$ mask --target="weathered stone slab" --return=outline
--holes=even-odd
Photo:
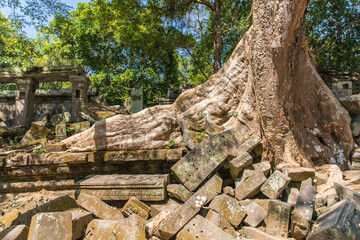
[[[78,182],[77,185],[81,190],[80,192],[96,196],[102,200],[128,200],[132,197],[136,197],[138,200],[145,201],[162,201],[166,199],[166,189],[169,179],[169,174],[145,175],[146,174],[122,175],[115,174],[111,175],[96,175],[87,179]]]
[[[124,215],[124,216],[128,217],[133,214],[136,214],[145,220],[148,218],[150,210],[150,207],[145,204],[134,197],[131,197],[127,202],[124,207],[123,206],[122,212]]]
[[[85,232],[85,235],[84,240],[98,240],[102,239],[111,240],[119,240],[113,232],[115,228],[115,226],[120,222],[118,221],[110,220],[106,220],[94,219],[89,223]]]
[[[359,227],[360,221],[360,216],[358,211],[356,211],[356,203],[352,200],[347,199],[339,202],[334,205],[327,211],[319,217],[316,224],[313,232],[308,236],[307,240],[319,240],[342,239],[347,240],[354,239],[358,239],[360,235]]]
[[[305,168],[302,167],[298,168],[283,168],[282,171],[284,174],[291,178],[291,181],[297,182],[301,182],[309,178],[309,177],[313,179],[314,179],[315,175],[315,169],[309,168]]]
[[[170,196],[179,200],[183,202],[185,202],[192,196],[192,192],[191,192],[186,188],[183,185],[179,184],[169,184],[167,187],[167,191]]]
[[[209,210],[205,218],[214,224],[225,232],[232,236],[232,237],[236,238],[237,236],[236,232],[233,226],[220,214],[212,210]]]
[[[245,216],[246,212],[235,199],[226,195],[219,195],[214,198],[210,204],[209,208],[220,214],[230,223],[235,227],[237,227],[241,222]]]
[[[31,220],[34,215],[38,213],[55,212],[65,211],[70,209],[77,208],[78,208],[78,206],[75,200],[69,196],[65,195],[55,199],[38,207],[35,208],[20,215],[19,220],[22,223],[28,226],[30,226]]]
[[[223,193],[229,196],[233,197],[235,196],[235,192],[234,188],[231,187],[231,186],[227,186],[223,188]]]
[[[86,194],[80,194],[78,197],[77,201],[78,205],[90,212],[101,219],[106,220],[116,220],[118,221],[124,218],[124,217],[120,210],[114,207],[112,207],[105,203],[95,196],[93,196]]]
[[[17,209],[15,209],[11,211],[7,213],[6,213],[1,217],[0,218],[0,226],[2,230],[9,227],[13,225],[17,225],[19,221],[20,211]]]
[[[271,163],[268,161],[264,161],[259,163],[254,164],[250,167],[249,167],[250,169],[263,171],[264,175],[267,176],[269,175],[271,168]]]
[[[65,139],[67,136],[66,128],[67,124],[65,123],[60,123],[55,126],[55,134],[57,139],[60,140]]]
[[[86,228],[86,227],[93,219],[93,217],[91,213],[90,212],[75,210],[77,211],[71,211],[72,217],[72,221],[73,225],[72,226],[73,236],[73,240],[79,239],[80,237],[84,235]]]
[[[276,170],[266,181],[262,186],[260,190],[263,194],[271,199],[277,199],[282,193],[289,183],[291,179],[280,171]]]
[[[39,213],[33,216],[30,227],[29,232],[28,240],[40,240],[44,239],[59,240],[72,240],[72,214],[69,212],[56,212],[52,213]]]
[[[173,165],[171,169],[179,181],[191,191],[193,191],[210,175],[215,171],[218,166],[222,164],[229,154],[229,149],[238,146],[246,140],[244,136],[240,131],[229,130],[222,133],[211,135],[200,143],[180,160]]]
[[[75,130],[74,131],[75,134],[86,130],[90,128],[90,122],[88,121],[82,121],[84,122],[71,123],[70,122],[69,127]]]
[[[256,227],[264,220],[267,215],[267,212],[261,206],[254,202],[252,202],[245,207],[243,208],[245,209],[247,213],[247,217],[245,218],[244,223],[252,227]]]
[[[260,189],[262,185],[267,179],[262,171],[257,170],[252,172],[252,173],[253,174],[246,178],[243,178],[242,181],[236,183],[235,195],[238,200],[242,200],[246,198],[250,198],[254,196],[260,192]]]
[[[130,218],[123,219],[118,223],[116,224],[114,229],[113,232],[115,236],[116,234],[116,239],[137,240],[146,240],[145,227],[145,223],[142,218],[135,214],[134,214],[129,217]]]
[[[313,214],[315,202],[316,192],[314,187],[312,184],[312,179],[311,177],[301,183],[300,191],[294,209],[292,216],[291,229],[291,233],[292,237],[299,238],[305,238],[308,233],[310,226],[309,222],[311,221]]]
[[[246,152],[250,152],[255,148],[261,143],[261,137],[257,135],[253,134],[255,135],[250,136],[242,145],[237,148],[237,151],[242,152],[242,151]]]
[[[17,226],[12,226],[0,232],[0,239],[3,240],[27,240],[28,238],[28,234],[29,230],[27,226],[25,225],[15,225]]]
[[[233,180],[236,180],[239,175],[245,167],[249,166],[252,164],[253,160],[252,156],[248,153],[246,152],[244,152],[238,156],[230,161],[229,163],[231,176],[232,176]]]
[[[74,164],[87,163],[88,161],[88,154],[86,153],[64,153],[61,158],[63,163],[70,164]]]
[[[158,203],[152,204],[151,203],[151,208],[150,215],[151,217],[155,217],[157,215],[161,212],[164,211],[168,211],[175,212],[181,205],[181,203],[177,201],[170,198],[169,197],[166,201]]]
[[[39,139],[46,138],[49,134],[51,131],[50,129],[44,126],[45,125],[38,122],[33,122],[30,128],[26,133],[20,142],[20,144],[27,144]]]
[[[203,205],[207,204],[210,201],[217,195],[221,192],[222,182],[221,176],[215,175],[208,181],[187,201],[161,225],[159,229],[155,235],[162,239],[168,239],[175,235],[191,218],[199,212]]]
[[[299,190],[297,188],[293,188],[289,187],[284,190],[283,197],[282,196],[283,201],[284,201],[293,205],[295,205],[299,194]]]
[[[197,215],[187,224],[184,227],[178,234],[176,238],[178,240],[199,240],[197,239],[204,240],[216,239],[227,240],[234,240],[234,237],[225,232],[214,224],[199,215]]]
[[[269,203],[268,216],[264,219],[266,227],[266,233],[279,237],[287,237],[288,235],[288,231],[290,219],[290,215],[292,207],[292,205],[278,200],[271,200]]]
[[[337,194],[340,200],[346,199],[350,199],[354,200],[358,209],[360,209],[360,193],[349,188],[343,185],[338,183],[334,183],[334,186]]]
[[[152,237],[158,230],[161,225],[169,218],[174,211],[169,210],[166,210],[162,211],[153,218],[149,220],[146,224],[146,228],[145,229],[148,237]]]
[[[64,143],[50,143],[46,144],[43,148],[48,152],[59,152],[66,151],[67,149],[66,144]]]
[[[277,236],[273,236],[262,231],[258,229],[251,227],[243,227],[241,231],[241,236],[245,238],[246,239],[272,240],[285,240],[288,238],[285,238]]]

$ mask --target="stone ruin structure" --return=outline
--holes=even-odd
[[[72,121],[77,122],[81,120],[80,111],[81,113],[81,106],[88,102],[88,89],[90,82],[82,68],[78,67],[56,66],[58,67],[36,67],[21,69],[0,69],[0,83],[15,83],[17,86],[17,90],[15,100],[15,125],[23,125],[29,128],[34,116],[35,92],[41,82],[72,82],[71,117]]]

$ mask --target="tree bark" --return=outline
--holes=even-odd
[[[215,9],[214,14],[215,12],[214,27],[214,73],[218,72],[219,71],[221,67],[222,58],[222,54],[221,35],[222,37],[221,30],[221,0],[215,0],[215,5],[214,3]]]
[[[90,129],[64,140],[69,148],[80,148],[104,150],[120,150],[165,148],[173,138],[179,146],[183,140],[177,123],[177,119],[190,118],[213,123],[227,130],[246,126],[254,134],[261,136],[263,147],[262,160],[270,160],[276,168],[301,166],[306,167],[328,163],[335,163],[345,167],[353,144],[350,126],[350,117],[321,79],[311,61],[305,36],[305,10],[309,0],[253,0],[253,24],[234,50],[232,55],[222,68],[205,83],[181,94],[174,104],[149,108],[130,116],[119,115],[97,123]]]

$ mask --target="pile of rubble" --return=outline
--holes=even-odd
[[[279,170],[274,170],[269,162],[260,162],[257,153],[261,145],[259,136],[250,136],[246,131],[241,132],[229,130],[219,134],[212,134],[197,145],[171,167],[172,174],[148,175],[98,175],[79,181],[74,196],[63,196],[26,210],[10,209],[0,219],[3,230],[0,234],[0,239],[57,239],[61,240],[72,239],[125,239],[129,240],[152,239],[263,239],[360,239],[360,192],[360,179],[359,170],[343,171],[336,165],[324,165],[315,169],[305,168],[286,168]]]

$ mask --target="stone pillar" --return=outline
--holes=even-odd
[[[71,119],[73,122],[77,122],[81,121],[81,106],[86,103],[88,102],[88,90],[89,84],[88,79],[84,76],[71,76],[70,82],[71,80],[72,84],[72,102]]]
[[[34,113],[35,93],[35,92],[38,87],[38,83],[36,80],[29,78],[21,78],[16,81],[16,83],[18,87],[15,100],[15,125],[22,125],[26,126],[27,129],[30,128],[31,124],[33,120]]]
[[[134,114],[143,110],[143,89],[141,88],[137,88],[139,89],[132,88],[131,93],[131,113]]]

